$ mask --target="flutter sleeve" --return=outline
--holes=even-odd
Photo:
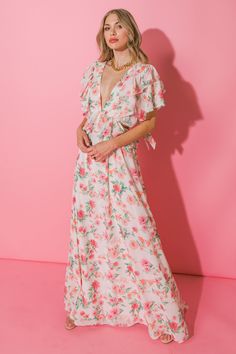
[[[138,117],[139,123],[147,119],[147,114],[155,110],[159,110],[161,107],[165,106],[164,94],[166,91],[163,83],[161,79],[159,74],[153,65],[147,63],[144,67],[139,76],[137,93],[138,95],[137,105]],[[149,132],[145,137],[145,141],[147,146],[149,150],[148,142],[154,150],[156,146],[156,142]]]
[[[80,81],[82,89],[81,90],[80,94],[80,98],[82,113],[84,118],[87,117],[88,113],[89,113],[90,95],[90,88],[92,84],[92,80],[94,72],[96,61],[93,62],[87,66],[83,72],[82,77]]]

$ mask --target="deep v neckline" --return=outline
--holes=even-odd
[[[114,91],[118,85],[118,84],[122,83],[125,78],[130,70],[134,68],[139,62],[133,65],[128,69],[127,69],[121,77],[116,83],[113,87],[109,94],[107,99],[103,105],[102,107],[102,103],[101,88],[101,87],[104,70],[106,65],[106,61],[104,61],[103,63],[102,61],[102,66],[99,78],[99,100],[100,110],[103,111],[103,110],[107,104],[111,99]]]

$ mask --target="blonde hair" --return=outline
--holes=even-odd
[[[110,10],[105,14],[103,18],[98,32],[96,37],[96,41],[100,51],[100,55],[98,59],[100,61],[107,61],[113,58],[114,54],[112,49],[107,46],[104,36],[104,26],[106,18],[111,14],[116,14],[119,20],[122,24],[128,31],[128,41],[127,46],[129,50],[132,59],[136,62],[148,63],[149,61],[148,57],[143,51],[140,47],[142,41],[142,37],[137,24],[134,18],[130,12],[124,9],[120,8],[121,9],[114,9]]]

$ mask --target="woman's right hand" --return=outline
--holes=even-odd
[[[80,125],[77,129],[77,145],[83,152],[87,152],[88,147],[90,147],[91,146],[89,138],[85,131],[83,130],[81,126]]]

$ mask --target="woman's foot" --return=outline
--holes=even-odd
[[[169,342],[173,341],[173,336],[169,334],[163,334],[159,337],[161,341],[161,342],[166,344],[167,343],[171,343]]]
[[[73,321],[69,316],[66,317],[65,328],[69,330],[75,328],[76,326]]]

